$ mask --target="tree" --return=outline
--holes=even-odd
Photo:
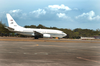
[[[10,34],[8,33],[12,33],[7,29],[5,27],[7,26],[1,22],[3,21],[0,21],[0,35],[3,36],[8,36]]]
[[[36,28],[36,26],[34,25],[30,25],[32,26],[23,26],[26,28]]]
[[[45,29],[48,28],[40,24],[36,27],[39,28],[43,28]]]

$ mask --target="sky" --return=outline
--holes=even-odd
[[[47,27],[52,27],[63,28],[72,29],[72,30],[77,28],[88,29],[94,29],[92,30],[100,29],[100,0],[0,0],[0,20],[8,26],[7,18],[6,17],[6,13],[9,13],[20,26],[31,25],[37,25],[41,24]]]

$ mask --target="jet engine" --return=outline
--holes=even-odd
[[[43,37],[50,37],[50,34],[43,34]]]

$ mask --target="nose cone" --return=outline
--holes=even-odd
[[[65,36],[67,36],[67,34],[65,33],[62,34]]]

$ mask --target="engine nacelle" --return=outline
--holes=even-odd
[[[50,37],[50,34],[43,34],[43,37]]]
[[[34,32],[32,35],[33,36],[35,36]]]

